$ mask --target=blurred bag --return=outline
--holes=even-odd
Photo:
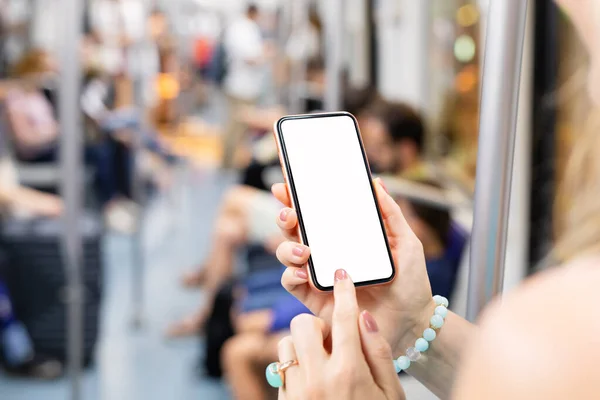
[[[9,220],[4,222],[1,231],[1,241],[8,257],[7,282],[12,297],[15,314],[22,321],[30,335],[36,353],[47,355],[66,362],[67,356],[67,281],[65,273],[65,261],[61,244],[61,236],[63,232],[62,221],[53,219],[35,219],[33,220]],[[86,366],[92,361],[99,331],[100,307],[102,296],[102,240],[103,230],[101,217],[87,213],[82,216],[79,226],[83,244],[82,263],[81,262],[84,297],[83,357]]]
[[[231,317],[231,312],[234,302],[234,291],[235,281],[229,281],[222,285],[216,295],[211,313],[207,321],[205,332],[206,335],[204,347],[205,348],[203,365],[205,374],[210,377],[219,378],[222,376],[221,358],[221,350],[226,341],[235,334]]]

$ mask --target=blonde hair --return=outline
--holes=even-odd
[[[587,116],[575,135],[573,144],[570,150],[564,173],[557,191],[554,206],[554,222],[556,241],[552,254],[553,258],[557,261],[563,262],[578,257],[600,252],[600,109],[591,105],[586,95],[587,69],[579,69],[570,80],[564,86],[558,94],[559,102],[574,101],[577,113],[586,112]],[[576,91],[578,98],[573,98]],[[567,143],[560,144],[568,147]]]

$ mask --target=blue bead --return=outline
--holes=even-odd
[[[439,295],[436,295],[432,297],[435,302],[437,306],[442,305],[445,307],[448,307],[449,303],[447,298],[444,297]]]
[[[398,360],[393,360],[393,363],[397,374],[399,374],[402,370],[402,368],[401,368],[399,363]]]
[[[438,329],[442,327],[444,323],[444,319],[441,316],[437,315],[433,315],[430,319],[430,323],[432,328]]]
[[[434,313],[437,315],[441,316],[442,318],[446,318],[448,311],[446,307],[444,306],[437,306],[435,309]]]
[[[410,359],[406,356],[400,356],[396,361],[396,363],[400,369],[401,370],[405,370],[409,368],[411,363]]]
[[[279,388],[279,387],[283,386],[283,383],[280,376],[278,372],[278,364],[276,362],[269,364],[269,365],[266,369],[266,378],[269,385],[275,388]]]
[[[429,342],[433,341],[436,337],[436,331],[430,328],[428,328],[424,330],[423,334],[423,338]]]
[[[429,347],[429,345],[428,341],[422,338],[420,338],[416,340],[415,345],[414,347],[421,352],[425,352]]]

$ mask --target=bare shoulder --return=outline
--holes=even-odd
[[[482,318],[479,331],[465,357],[462,370],[457,383],[457,390],[461,399],[480,398],[494,399],[498,398],[525,399],[537,398],[552,399],[577,398],[600,398],[600,383],[596,376],[600,362],[600,320],[598,312],[598,294],[600,290],[600,258],[589,258],[557,268],[534,277],[490,307]]]

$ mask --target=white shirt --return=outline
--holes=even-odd
[[[227,73],[224,84],[227,94],[245,100],[255,100],[260,96],[263,83],[263,66],[249,63],[253,61],[259,61],[263,54],[263,44],[261,32],[257,23],[246,17],[243,17],[232,23],[225,33],[224,43],[226,55],[228,60]]]
[[[98,50],[101,63],[106,72],[113,74],[117,73],[123,68],[124,62],[124,54],[121,49],[120,42],[121,38],[124,33],[124,25],[121,13],[121,6],[120,2],[111,0],[93,0],[90,6],[90,21],[92,29],[99,34],[102,44]]]
[[[108,94],[108,87],[101,79],[94,79],[85,86],[80,99],[80,105],[85,115],[96,121],[100,121],[105,114],[109,111],[105,105],[104,100]]]
[[[308,26],[306,27],[302,27],[291,33],[290,37],[287,42],[285,51],[288,58],[294,62],[303,61],[307,61],[319,55],[320,51],[320,40],[318,32],[313,26]]]

